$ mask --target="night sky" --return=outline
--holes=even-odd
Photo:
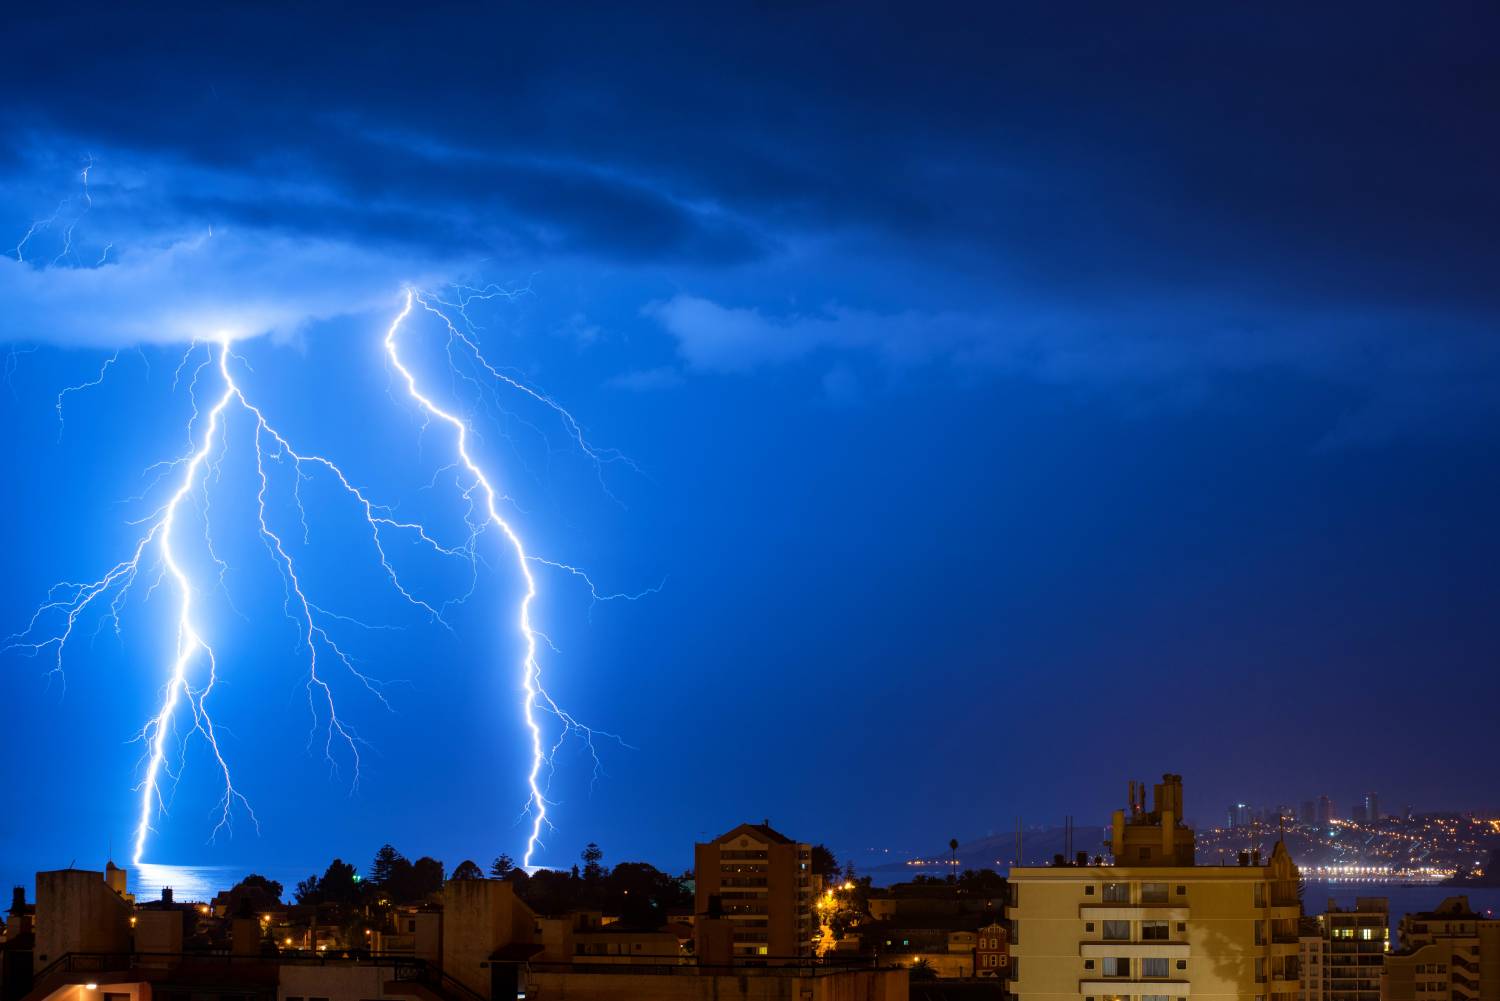
[[[379,345],[406,288],[501,285],[520,294],[475,304],[470,313],[488,358],[570,408],[594,444],[634,460],[593,465],[550,411],[449,370],[441,325],[423,316],[410,330],[422,373],[472,424],[533,550],[588,569],[603,592],[661,592],[593,605],[579,579],[542,567],[537,608],[551,693],[599,736],[599,775],[576,740],[558,754],[544,864],[571,865],[584,842],[680,870],[697,840],[751,819],[845,852],[877,846],[924,853],[1026,821],[1101,823],[1133,779],[1183,772],[1189,818],[1215,823],[1233,798],[1265,805],[1378,790],[1386,809],[1500,806],[1494,739],[1500,695],[1500,281],[1500,76],[1493,5],[1360,5],[1319,11],[1046,5],[1046,13],[926,3],[906,8],[783,2],[744,7],[598,5],[547,15],[504,5],[60,8],[43,20],[3,14],[5,86],[0,105],[0,248],[34,235],[0,263],[5,542],[0,628],[21,630],[54,581],[94,579],[124,557],[163,489],[143,469],[183,453],[192,398],[174,372],[192,338],[234,334],[245,388],[289,439],[332,458],[370,495],[460,541],[463,511],[448,441],[402,396]],[[148,857],[159,862],[317,868],[335,854],[365,862],[382,842],[449,862],[520,852],[526,751],[516,699],[515,572],[492,533],[477,574],[398,546],[391,560],[436,602],[474,592],[438,626],[391,591],[352,507],[324,479],[306,485],[307,535],[286,495],[275,503],[324,608],[375,627],[341,623],[339,634],[392,706],[340,678],[341,709],[365,741],[357,788],[347,755],[325,760],[280,579],[255,531],[249,424],[231,422],[221,470],[180,527],[220,662],[214,706],[236,782],[255,810],[209,844],[218,789],[201,740],[194,740]],[[66,683],[14,649],[1,660],[0,877],[127,854],[143,749],[130,741],[153,711],[170,659],[171,598],[145,575],[114,623],[86,615],[64,657]],[[119,350],[104,382],[56,402]],[[202,543],[204,499],[223,584]]]

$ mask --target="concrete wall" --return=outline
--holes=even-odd
[[[391,967],[338,965],[322,966],[288,965],[280,967],[280,982],[277,995],[279,1001],[290,998],[326,997],[331,1001],[361,1001],[394,997],[383,992],[384,985],[393,980],[394,972]]]
[[[109,887],[102,872],[71,869],[36,873],[36,967],[42,968],[69,952],[122,953],[130,950],[130,905]]]
[[[443,895],[442,965],[445,973],[487,999],[491,996],[491,972],[483,966],[496,951],[511,945],[532,943],[537,939],[535,914],[517,897],[510,883],[493,880],[450,880],[445,884]]]
[[[184,936],[184,915],[177,911],[160,911],[150,910],[137,913],[134,933],[135,951],[142,953],[182,953]]]

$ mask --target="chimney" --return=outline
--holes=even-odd
[[[25,909],[25,887],[16,885],[13,889],[12,900],[10,911],[13,914],[18,914]]]
[[[161,893],[161,902],[165,905],[173,905],[173,891],[171,887],[163,886]]]
[[[1248,866],[1250,861],[1250,855],[1248,851],[1240,851],[1238,854],[1238,864],[1243,867]]]
[[[1088,855],[1087,851],[1077,851],[1075,858],[1075,865],[1079,867],[1084,867],[1088,865]]]

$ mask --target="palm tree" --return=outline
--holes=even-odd
[[[951,868],[950,880],[956,880],[957,871],[956,852],[959,845],[958,839],[950,839],[949,845],[950,851],[950,870]]]

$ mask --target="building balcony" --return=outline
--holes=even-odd
[[[1142,904],[1136,905],[1114,904],[1080,904],[1078,916],[1082,919],[1094,921],[1113,920],[1152,920],[1185,921],[1189,918],[1189,909],[1185,906],[1166,904]]]
[[[1138,942],[1105,941],[1097,942],[1089,941],[1080,944],[1080,956],[1084,958],[1158,958],[1181,959],[1189,958],[1190,952],[1188,943],[1179,941],[1160,941]]]
[[[1127,980],[1111,978],[1095,978],[1079,980],[1079,993],[1086,996],[1115,995],[1136,997],[1148,995],[1165,995],[1176,998],[1191,996],[1191,983],[1186,979],[1166,980]]]

